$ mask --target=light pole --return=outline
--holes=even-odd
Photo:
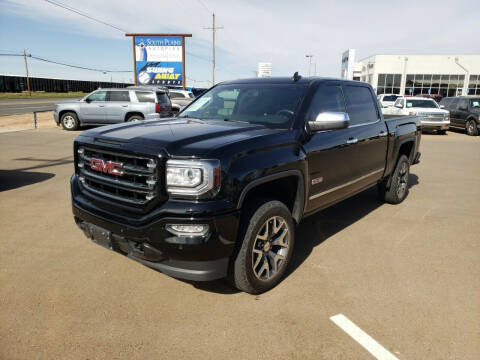
[[[468,87],[469,79],[470,75],[468,69],[463,66],[459,63],[459,58],[457,57],[455,57],[455,63],[465,71],[465,75],[464,82],[462,87],[462,91],[461,95],[467,95],[468,91]],[[458,96],[458,94],[455,95]]]
[[[312,59],[313,55],[311,54],[306,54],[305,57],[309,59],[309,65],[308,72],[308,76],[310,76],[311,67]]]

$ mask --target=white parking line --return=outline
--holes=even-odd
[[[400,360],[392,354],[381,345],[377,341],[371,337],[351,321],[347,317],[342,314],[338,314],[331,317],[329,319],[342,329],[377,359],[384,360]]]

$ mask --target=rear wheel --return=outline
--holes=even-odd
[[[61,122],[62,126],[65,130],[72,131],[78,129],[79,125],[79,123],[78,118],[76,114],[72,112],[65,112],[61,117]]]
[[[385,201],[392,204],[397,204],[403,201],[407,195],[408,191],[408,187],[409,169],[410,166],[408,158],[406,155],[401,155],[398,160],[394,171],[391,176],[390,187],[389,189],[382,187],[383,194],[382,194]]]
[[[243,242],[233,262],[233,279],[234,286],[243,291],[254,294],[262,293],[271,289],[279,283],[286,270],[292,254],[294,242],[294,225],[289,209],[281,202],[274,200],[265,202],[257,209],[245,209],[253,216],[247,216],[242,220],[243,236],[238,240]]]
[[[126,121],[129,122],[138,122],[144,120],[144,118],[142,116],[138,115],[133,115],[129,117],[128,117]]]
[[[471,136],[477,136],[478,134],[478,128],[475,121],[473,120],[468,120],[466,124],[466,126],[467,134]]]

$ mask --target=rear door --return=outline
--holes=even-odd
[[[157,101],[160,106],[160,112],[159,116],[163,118],[172,116],[172,104],[170,99],[168,95],[164,92],[157,91],[156,93]]]
[[[102,90],[98,90],[89,95],[84,102],[81,103],[79,117],[82,122],[91,123],[104,123],[106,118],[106,100],[107,92]]]
[[[370,87],[359,84],[347,82],[342,85],[346,100],[347,112],[350,118],[350,126],[351,132],[346,143],[351,143],[355,144],[355,151],[352,156],[352,170],[355,175],[353,182],[350,186],[350,191],[356,191],[365,187],[381,179],[385,168],[388,140],[386,123],[382,120],[380,112],[374,100],[374,95]]]
[[[125,121],[125,116],[129,109],[130,103],[130,95],[128,90],[113,90],[107,92],[106,119],[106,123],[117,123]]]
[[[469,114],[468,107],[468,99],[466,98],[459,98],[456,114],[456,126],[464,128],[466,128],[466,120]]]
[[[451,125],[456,126],[454,127],[459,127],[461,126],[460,123],[459,115],[457,109],[459,98],[452,98],[452,99],[448,106],[449,106],[448,109],[450,112],[450,117]]]

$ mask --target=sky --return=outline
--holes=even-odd
[[[291,76],[295,71],[308,76],[309,66],[306,54],[313,54],[311,72],[316,68],[316,75],[339,77],[342,53],[349,48],[356,49],[357,60],[376,54],[421,54],[430,53],[469,54],[480,53],[480,42],[478,36],[478,0],[434,0],[397,1],[383,0],[292,1],[198,0],[55,0],[131,33],[191,33],[194,37],[186,39],[186,73],[188,86],[211,87],[212,32],[203,28],[212,26],[212,11],[216,16],[216,25],[225,27],[216,32],[216,82],[254,76],[260,62],[272,62],[272,76]],[[0,0],[0,54],[22,53],[25,48],[27,53],[55,61],[100,69],[129,71],[133,66],[131,38],[125,37],[125,33],[50,4],[44,0]],[[133,72],[107,73],[74,69],[29,59],[30,76],[109,81],[133,82]],[[0,74],[25,75],[25,66],[22,57],[0,56]]]

